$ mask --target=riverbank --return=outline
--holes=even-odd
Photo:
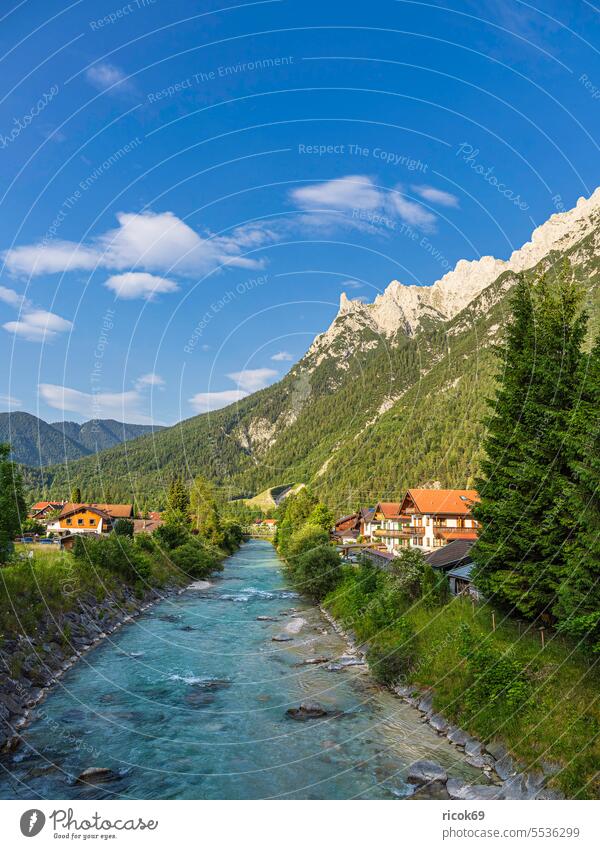
[[[148,798],[247,799],[400,799],[432,797],[433,788],[416,789],[409,779],[411,765],[422,760],[439,762],[449,780],[477,784],[481,773],[467,763],[464,754],[447,745],[429,725],[420,722],[411,708],[374,681],[365,664],[355,662],[344,641],[322,616],[318,607],[299,596],[283,577],[280,560],[270,543],[251,541],[228,559],[225,571],[207,586],[199,582],[150,607],[71,667],[32,714],[32,722],[23,730],[23,745],[2,757],[0,793],[4,798],[67,798],[71,799]],[[298,709],[307,704],[320,705],[319,716],[298,716]],[[97,782],[76,780],[89,769],[103,770]]]
[[[355,569],[345,569],[343,582],[323,601],[327,611],[379,667],[379,677],[386,674],[386,683],[442,736],[465,751],[471,761],[502,782],[504,798],[599,798],[600,757],[598,731],[600,727],[599,682],[597,670],[566,641],[547,640],[542,649],[539,633],[501,615],[485,606],[475,606],[467,599],[455,598],[442,605],[425,604],[421,598],[401,610],[391,611],[389,578],[383,575],[368,587]],[[387,602],[387,625],[381,625],[373,612]]]
[[[110,567],[98,561],[98,542],[94,540],[94,550],[88,546],[89,560],[51,549],[0,569],[0,750],[14,750],[20,743],[22,730],[28,723],[32,710],[39,705],[58,682],[81,658],[124,625],[130,623],[151,606],[184,590],[192,578],[172,561],[169,552],[149,549],[145,540],[139,546],[128,539],[117,541],[101,540],[100,545],[107,548],[102,557],[110,556]]]

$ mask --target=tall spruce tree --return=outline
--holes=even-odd
[[[22,524],[26,518],[26,508],[21,474],[17,466],[10,459],[10,446],[6,444],[0,444],[0,564],[6,562],[12,552],[12,540],[19,533]]]
[[[528,617],[552,613],[563,568],[568,531],[563,521],[565,485],[571,474],[566,439],[571,412],[577,392],[579,362],[587,318],[581,311],[581,295],[568,267],[563,266],[553,279],[544,274],[535,282],[522,275],[517,282],[511,302],[513,316],[508,328],[504,350],[500,350],[503,366],[495,399],[491,403],[493,412],[488,420],[482,474],[477,483],[482,502],[473,511],[483,527],[472,553],[476,564],[476,581],[486,595]]]
[[[176,513],[187,513],[189,506],[189,494],[188,489],[181,475],[176,475],[170,483],[167,495],[167,507],[168,511]]]
[[[600,652],[600,337],[599,335],[589,357],[582,358],[580,369],[580,395],[574,407],[568,439],[569,459],[573,480],[568,482],[566,515],[571,519],[571,534],[566,546],[565,566],[559,590],[555,613],[559,620],[559,628],[577,638],[582,639],[596,652]]]

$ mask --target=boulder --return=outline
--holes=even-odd
[[[279,642],[288,642],[293,640],[293,639],[290,635],[286,634],[280,634],[272,636],[272,641]]]
[[[329,662],[330,658],[323,656],[316,656],[318,657],[309,658],[302,661],[300,665],[314,665],[321,664]]]
[[[481,743],[473,738],[469,738],[465,744],[465,754],[470,757],[481,757],[482,753],[482,748]]]
[[[501,759],[494,762],[494,769],[501,780],[505,781],[516,774],[517,770],[513,760],[508,754]]]
[[[256,617],[256,621],[278,621],[276,617],[264,615],[261,615]]]
[[[299,707],[295,708],[290,708],[286,711],[286,715],[290,718],[299,721],[324,717],[329,715],[330,713],[327,709],[317,702],[309,701],[301,703]]]
[[[421,712],[425,713],[429,713],[432,709],[432,705],[433,697],[431,693],[426,693],[418,702],[418,708]]]
[[[464,747],[471,738],[466,732],[459,728],[455,726],[450,726],[447,731],[447,737],[450,742],[457,746]]]
[[[535,798],[537,794],[537,788],[533,794],[534,795],[529,795],[526,784],[526,777],[522,774],[517,774],[510,777],[505,781],[503,782],[502,787],[504,798],[508,800],[522,800]]]
[[[447,780],[447,774],[443,766],[436,762],[429,760],[419,760],[410,765],[407,778],[410,783],[419,784],[427,784],[433,782],[445,783]]]
[[[433,713],[428,721],[432,728],[439,733],[442,734],[446,733],[448,727],[448,723],[444,717],[439,714]]]
[[[101,767],[89,767],[80,774],[77,778],[77,782],[88,783],[96,783],[104,781],[109,781],[114,779],[118,776],[110,769]]]
[[[448,794],[452,799],[469,800],[486,800],[499,799],[503,798],[502,788],[491,785],[473,785],[459,779],[450,778],[447,782],[446,787]]]
[[[492,756],[496,760],[501,760],[506,757],[508,753],[506,749],[502,744],[495,742],[491,742],[484,745],[484,747],[486,752]]]

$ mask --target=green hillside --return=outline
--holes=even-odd
[[[342,332],[325,357],[319,360],[311,352],[281,381],[225,409],[191,418],[167,429],[59,467],[26,473],[27,484],[39,495],[43,491],[56,497],[78,484],[85,498],[100,500],[134,499],[141,505],[163,505],[166,486],[175,473],[183,470],[188,477],[202,472],[218,484],[227,498],[248,498],[287,481],[307,482],[337,511],[395,496],[404,488],[438,481],[443,486],[470,485],[478,469],[483,418],[493,381],[492,345],[500,341],[507,312],[506,299],[515,277],[507,271],[449,322],[431,320],[413,338],[400,333],[393,340],[382,340],[369,330]],[[567,255],[587,292],[592,332],[598,328],[600,313],[598,298],[599,261],[593,232],[571,248]],[[546,258],[532,274],[551,269],[564,258],[557,253]]]

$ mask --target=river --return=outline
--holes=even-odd
[[[38,707],[18,749],[1,759],[0,798],[99,799],[122,798],[193,799],[295,798],[299,799],[406,798],[413,790],[405,781],[407,766],[416,759],[431,758],[443,764],[450,775],[479,782],[482,774],[466,764],[462,755],[421,720],[416,711],[373,682],[365,666],[340,667],[334,662],[348,653],[346,645],[310,603],[296,595],[284,577],[277,554],[269,542],[252,540],[226,561],[224,572],[203,589],[191,589],[157,604],[80,659]],[[305,700],[315,700],[336,713],[325,718],[299,722],[286,717],[286,710]],[[88,767],[110,768],[114,778],[93,787],[77,782],[76,777]],[[303,665],[304,659],[325,655],[335,664]],[[276,643],[271,637],[283,634],[293,639]]]

